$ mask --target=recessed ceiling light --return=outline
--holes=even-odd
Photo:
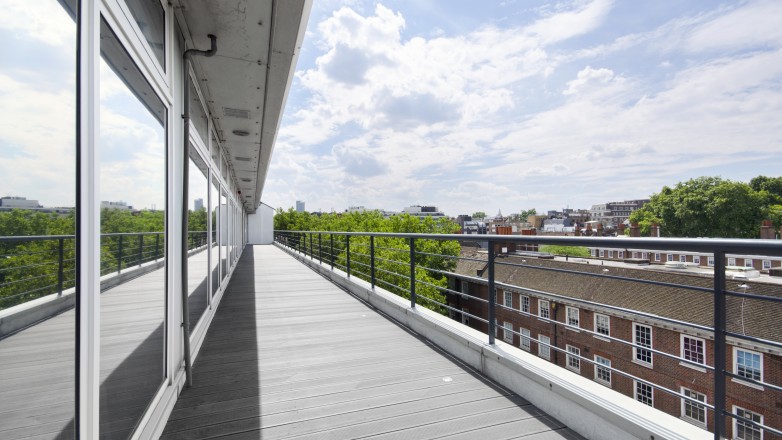
[[[253,180],[249,178],[241,178],[240,180],[244,182],[250,182]]]
[[[248,162],[251,161],[251,158],[247,157],[235,156],[235,160],[240,161]]]
[[[235,135],[244,137],[249,136],[250,132],[245,130],[236,129],[231,132]]]

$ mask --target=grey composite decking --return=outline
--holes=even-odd
[[[579,439],[580,437],[521,398],[495,384],[388,319],[273,246],[248,246],[239,262],[194,365],[193,387],[183,390],[161,438],[166,439],[230,438],[235,439],[336,439],[371,438],[430,439]]]

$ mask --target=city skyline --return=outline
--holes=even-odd
[[[330,1],[315,3],[262,199],[269,205],[286,208],[303,198],[311,209],[327,211],[355,205],[394,207],[430,203],[449,213],[559,209],[649,196],[665,186],[700,176],[715,176],[747,182],[758,174],[777,176],[782,163],[774,152],[781,149],[782,65],[775,61],[782,46],[782,33],[772,18],[782,15],[782,4],[760,0],[718,5],[711,2],[614,3],[609,1],[523,2],[506,1],[492,4],[396,1]]]

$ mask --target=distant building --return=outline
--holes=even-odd
[[[434,219],[445,217],[444,213],[439,211],[436,206],[428,206],[412,205],[414,206],[404,207],[402,213],[417,217],[420,219],[423,219],[429,217],[436,218]]]
[[[131,210],[134,208],[126,203],[128,202],[118,201],[101,201],[101,209],[125,210]]]
[[[296,211],[299,212],[305,212],[305,202],[303,201],[298,201],[297,199],[296,204]]]
[[[199,198],[194,200],[194,210],[196,211],[200,211],[204,209],[204,202],[202,198]]]
[[[467,222],[472,221],[472,217],[469,215],[460,215],[456,217],[455,222],[459,225],[461,230],[464,231],[464,226],[466,221]]]
[[[575,232],[575,225],[573,219],[566,217],[564,218],[558,218],[548,219],[544,220],[542,229],[544,233],[552,233]]]
[[[616,226],[627,221],[629,217],[635,210],[639,209],[644,205],[649,202],[649,199],[640,199],[638,200],[631,200],[619,202],[609,202],[609,203],[593,205],[590,211],[590,216],[591,220],[600,222],[605,226]]]
[[[471,221],[465,221],[462,228],[463,234],[488,234],[488,227],[486,223],[481,221],[475,221],[469,220]]]
[[[6,196],[1,198],[0,199],[0,207],[5,208],[31,209],[38,208],[43,207],[40,205],[38,200],[29,200],[24,197],[12,196]]]

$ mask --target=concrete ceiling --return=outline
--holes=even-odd
[[[279,125],[309,16],[312,0],[179,0],[174,6],[189,48],[208,49],[210,44],[207,34],[217,35],[217,54],[211,58],[194,57],[194,68],[218,136],[248,212],[254,212],[259,205]],[[250,133],[245,136],[236,135],[235,131]]]

